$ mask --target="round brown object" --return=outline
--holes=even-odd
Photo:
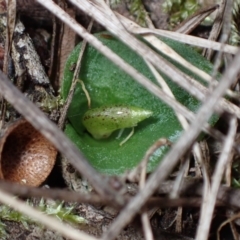
[[[32,125],[25,120],[19,120],[9,127],[6,131],[3,136],[0,140],[0,177],[8,181],[15,182],[32,186],[38,186],[47,178],[51,171],[55,163],[57,151],[53,146],[46,138],[42,136],[40,132],[35,129]]]

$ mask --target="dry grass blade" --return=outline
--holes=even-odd
[[[0,92],[6,100],[14,106],[16,110],[20,113],[37,129],[65,156],[69,159],[69,161],[82,175],[86,177],[100,195],[104,198],[109,197],[113,200],[118,202],[120,205],[124,203],[124,201],[121,196],[118,195],[109,184],[106,179],[102,176],[94,169],[71,141],[48,119],[44,113],[39,110],[36,106],[21,93],[0,70]]]
[[[236,53],[238,49],[237,47],[226,44],[225,43],[222,47],[221,43],[215,42],[210,40],[197,37],[180,33],[168,31],[166,30],[157,29],[141,28],[143,27],[134,28],[136,27],[129,24],[130,25],[128,25],[126,19],[121,15],[116,13],[120,18],[125,27],[132,33],[135,34],[145,35],[146,34],[152,34],[158,36],[167,37],[174,40],[184,43],[199,47],[206,48],[207,48],[218,51],[222,50],[224,52],[232,54],[236,54]]]
[[[85,39],[92,45],[96,48],[104,55],[116,64],[125,71],[143,86],[150,92],[172,107],[175,111],[180,113],[188,119],[194,122],[194,114],[192,113],[186,108],[177,102],[167,95],[159,88],[145,77],[133,68],[128,64],[127,64],[120,58],[110,50],[107,48],[92,35],[90,34],[74,20],[69,17],[64,11],[51,1],[47,2],[42,0],[36,0],[40,3],[61,19],[61,20],[67,24],[81,36]],[[167,73],[175,77],[176,82],[185,88],[187,91],[192,90],[193,95],[199,93],[198,97],[203,100],[205,96],[198,89],[194,88],[192,82],[189,83],[185,81],[188,76],[183,76],[183,74],[179,72],[177,76],[171,70]],[[230,109],[229,111],[236,115],[240,117],[240,109],[232,104],[229,105],[224,99],[223,103],[226,109]],[[213,135],[220,137],[220,134],[215,134]],[[154,55],[156,55],[155,52],[149,51]],[[152,63],[151,53],[149,56]],[[94,10],[90,8],[91,12]],[[83,9],[86,11],[89,9]],[[145,49],[145,45],[140,45],[144,46]],[[202,87],[202,85],[199,86]],[[207,94],[207,92],[204,93]]]
[[[145,184],[147,171],[147,164],[149,160],[149,159],[154,152],[155,151],[160,147],[165,145],[170,146],[171,144],[168,140],[164,139],[159,139],[149,148],[139,166],[141,169],[139,184],[139,188],[140,190],[143,189]],[[144,211],[141,215],[142,226],[144,231],[144,235],[146,240],[154,240],[153,235],[150,223],[150,220],[147,211]]]
[[[154,31],[151,28],[149,32],[148,29],[144,32],[140,33],[147,42],[148,42],[161,52],[166,53],[167,53],[168,57],[169,57],[175,61],[179,62],[181,65],[187,68],[194,73],[199,76],[208,83],[211,83],[217,86],[218,82],[214,80],[211,76],[202,70],[196,67],[182,57],[166,44],[152,34],[156,34],[159,30]],[[131,21],[119,14],[117,14],[117,15],[123,24],[128,30],[129,31],[138,34],[141,32],[141,27],[132,21]],[[230,90],[227,90],[228,97],[229,96],[239,98],[240,96]],[[169,31],[163,31],[162,35],[160,36],[164,36],[166,37],[165,33]],[[226,45],[223,46],[219,44],[219,50],[223,50],[221,49]],[[209,40],[205,40],[207,45],[208,41]],[[195,37],[195,39],[201,39],[199,38]],[[183,36],[187,37],[187,34]],[[238,48],[235,48],[236,52]],[[199,89],[201,89],[200,86]]]
[[[187,34],[191,32],[194,29],[208,16],[218,8],[218,5],[215,5],[201,9],[191,16],[185,20],[178,26],[172,31],[176,32],[183,33]]]
[[[82,46],[78,59],[74,73],[74,74],[71,87],[69,91],[68,97],[62,111],[61,116],[58,122],[58,125],[60,129],[63,129],[67,113],[68,110],[72,100],[76,85],[78,81],[78,79],[77,79],[79,75],[81,67],[81,64],[84,52],[87,45],[87,42],[84,40],[82,44]],[[88,31],[91,32],[91,29],[93,24],[93,20],[91,20],[91,21],[89,24]]]
[[[208,239],[208,236],[211,224],[212,217],[217,197],[217,195],[226,166],[229,159],[230,153],[232,151],[233,143],[234,141],[237,128],[237,123],[236,118],[232,117],[230,121],[229,131],[226,137],[226,139],[223,146],[222,152],[217,163],[212,179],[212,185],[208,193],[208,197],[204,205],[206,207],[202,207],[201,212],[200,222],[198,227],[196,239],[199,240],[203,240]]]
[[[86,194],[67,190],[50,188],[52,189],[46,188],[38,188],[25,185],[22,185],[2,180],[0,180],[0,189],[9,193],[22,197],[28,197],[43,198],[48,199],[61,200],[67,202],[76,202],[83,203],[107,205],[118,207],[113,201],[106,201],[98,195],[92,193]]]
[[[171,150],[165,157],[159,165],[155,172],[150,176],[145,186],[133,199],[122,211],[110,228],[106,234],[101,238],[105,240],[110,240],[115,238],[120,232],[132,219],[138,211],[151,195],[155,192],[158,187],[159,183],[163,181],[169,174],[179,161],[179,157],[180,159],[190,147],[196,139],[199,134],[201,130],[201,126],[206,122],[213,112],[216,104],[223,95],[228,87],[231,85],[240,70],[240,65],[238,64],[240,60],[240,50],[236,55],[232,63],[226,71],[221,80],[217,88],[213,91],[211,96],[209,96],[200,109],[197,114],[198,122],[193,122],[187,132],[182,135],[177,143],[173,146]]]
[[[167,84],[156,69],[149,63],[147,61],[147,64],[149,68],[155,77],[155,79],[156,79],[163,90],[163,91],[171,97],[175,99],[175,98],[171,90]],[[188,123],[185,117],[178,113],[176,113],[176,115],[183,128],[183,129],[187,129],[188,125]]]
[[[33,219],[34,220],[39,222],[55,231],[60,233],[64,236],[71,239],[76,240],[95,240],[97,239],[77,230],[59,221],[52,217],[45,215],[41,212],[27,205],[24,202],[17,199],[1,190],[0,191],[0,202],[7,205],[10,205],[10,207],[22,213],[27,215]]]
[[[219,228],[218,227],[217,236],[217,240],[220,240],[220,232],[223,227],[227,224],[230,223],[230,224],[235,220],[240,218],[240,213],[238,213],[234,215],[230,218],[221,224]]]
[[[224,14],[224,19],[222,28],[222,32],[220,40],[220,42],[222,46],[228,41],[231,31],[232,10],[233,2],[232,0],[228,0],[227,2],[226,0],[223,16]],[[216,59],[214,65],[213,73],[212,74],[214,77],[217,76],[217,73],[220,68],[223,58],[223,53],[221,49],[217,54]],[[212,87],[214,86],[210,86],[210,88]],[[224,0],[223,2],[225,2]]]
[[[187,131],[183,133],[179,141],[175,144],[145,183],[146,173],[146,164],[153,151],[160,147],[157,142],[146,154],[141,165],[145,165],[142,171],[142,180],[139,193],[136,189],[136,196],[131,199],[124,197],[113,189],[106,178],[97,173],[69,140],[64,137],[63,133],[46,118],[43,113],[36,109],[32,103],[23,97],[21,93],[15,89],[4,75],[0,71],[0,93],[22,114],[53,143],[77,170],[88,179],[100,196],[94,194],[86,196],[73,193],[68,195],[67,191],[43,191],[29,188],[22,186],[17,189],[11,188],[12,193],[18,192],[23,195],[27,193],[37,196],[44,194],[54,198],[67,196],[66,201],[74,200],[91,203],[108,204],[117,208],[124,207],[117,218],[101,238],[103,240],[109,240],[117,238],[125,226],[142,210],[142,221],[146,239],[153,239],[150,222],[146,213],[146,206],[151,207],[161,203],[165,206],[173,206],[188,205],[187,198],[170,199],[166,204],[167,198],[161,199],[150,198],[158,190],[159,186],[170,174],[183,156],[194,146],[195,154],[200,159],[199,149],[196,144],[196,140],[202,130],[217,135],[219,139],[223,140],[225,136],[217,131],[213,132],[207,122],[212,113],[221,113],[226,111],[234,115],[230,123],[231,126],[220,158],[214,174],[213,185],[209,188],[209,177],[203,165],[204,176],[207,183],[204,187],[204,194],[201,223],[198,229],[197,240],[203,240],[207,239],[213,211],[218,204],[217,200],[222,198],[220,184],[228,154],[234,145],[234,134],[236,130],[236,117],[240,118],[240,108],[234,105],[224,98],[231,84],[236,78],[240,71],[240,52],[239,48],[177,33],[159,30],[143,28],[130,23],[120,15],[114,13],[103,0],[69,0],[72,4],[89,15],[122,41],[126,43],[144,59],[158,80],[162,77],[158,75],[158,70],[171,77],[173,81],[204,103],[196,115],[175,100],[173,96],[168,91],[168,87],[160,88],[106,47],[73,19],[52,0],[36,0],[70,27],[84,39],[83,47],[88,42],[132,77],[150,92],[169,105],[177,112],[181,123]],[[218,85],[214,85],[215,90],[211,91],[173,66],[142,42],[135,38],[134,34],[140,34],[153,44],[161,44],[154,35],[159,35],[219,51],[235,54],[235,59],[226,71]],[[94,240],[95,238],[71,228],[51,218],[45,216],[4,192],[7,186],[0,183],[0,202],[7,204],[37,220],[68,238],[77,239]],[[184,184],[184,177],[185,170],[183,169],[176,182],[172,197],[178,197]],[[239,207],[239,199],[232,200],[225,191],[223,199],[233,205]],[[215,79],[195,68],[196,72],[203,78],[216,83]],[[190,203],[194,206],[199,206],[200,199],[189,198]],[[60,125],[62,129],[67,110],[66,106]],[[76,78],[79,74],[77,69],[72,83],[76,84]],[[207,220],[203,216],[203,210],[209,213]],[[194,68],[182,59],[180,60],[191,69]],[[202,185],[201,191],[195,194],[202,195]],[[187,120],[192,121],[189,127]],[[222,6],[227,2],[222,0]],[[68,106],[72,101],[68,99]],[[80,68],[80,59],[77,64]],[[176,54],[171,56],[176,59]],[[74,86],[70,92],[74,92]],[[80,53],[79,59],[82,57]]]
[[[194,114],[190,112],[187,108],[183,106],[174,100],[166,94],[159,88],[145,77],[125,62],[117,55],[105,46],[92,35],[88,33],[85,29],[67,15],[64,11],[51,1],[47,2],[42,0],[36,0],[52,12],[57,16],[63,21],[70,26],[81,36],[85,39],[92,45],[96,48],[104,55],[116,64],[131,76],[135,79],[150,92],[170,106],[177,112],[181,113],[183,115],[187,118],[193,120],[194,118]],[[180,78],[183,79],[183,77]]]
[[[210,93],[208,89],[182,72],[171,64],[161,57],[147,46],[135,38],[130,34],[123,28],[121,23],[114,14],[103,1],[96,0],[91,2],[87,1],[80,2],[79,0],[71,0],[72,3],[93,17],[97,21],[101,24],[105,26],[109,31],[115,35],[122,41],[126,43],[127,42],[129,47],[138,53],[144,60],[149,62],[159,70],[168,76],[176,83],[198,99],[204,101],[206,95]],[[134,78],[136,80],[148,90],[155,95],[155,91],[153,91],[153,85],[149,80],[145,79],[139,77],[139,73],[135,71],[135,75],[132,75],[132,70],[130,74],[130,66],[127,67],[120,59],[112,56],[109,51],[107,52],[102,51],[103,46],[96,46],[96,42],[89,42],[96,47],[100,47],[97,49],[101,52]],[[217,109],[221,113],[223,109],[240,118],[240,109],[236,105],[232,104],[224,99],[221,99],[220,103],[221,107]],[[54,11],[62,20],[66,20],[56,12]],[[43,0],[37,0],[43,4]],[[166,96],[163,100],[166,102]],[[50,7],[49,10],[53,11]],[[86,38],[86,35],[82,37]]]
[[[179,34],[175,32],[166,31],[166,30],[151,29],[141,28],[140,26],[121,15],[116,13],[119,18],[123,24],[128,30],[134,34],[138,34],[143,35],[143,38],[150,42],[157,49],[162,52],[167,52],[169,57],[177,61],[194,72],[208,82],[213,78],[205,72],[196,67],[187,61],[167,45],[154,36],[155,35],[163,36],[164,37],[168,37],[177,41],[181,38],[183,43],[194,44],[195,46],[206,47],[206,46],[210,48],[215,47],[215,51],[216,50],[226,51],[226,53],[236,53],[239,48],[228,45],[223,45],[223,46],[219,43],[214,42],[204,39],[187,35]],[[200,42],[203,44],[196,44]],[[191,41],[186,41],[189,39]]]
[[[216,41],[218,37],[221,30],[224,15],[225,7],[227,0],[221,0],[219,6],[218,12],[211,30],[210,34],[209,39],[213,41]],[[212,49],[208,49],[203,52],[207,59],[211,59],[211,57],[213,53]]]

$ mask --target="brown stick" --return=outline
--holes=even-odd
[[[91,166],[83,155],[71,141],[58,129],[56,125],[51,122],[43,113],[15,87],[7,77],[0,70],[0,94],[10,103],[14,106],[16,110],[20,113],[38,130],[57,148],[80,173],[87,178],[92,185],[95,189],[103,198],[115,201],[120,205],[124,203],[123,198],[116,192],[102,175],[101,175]]]

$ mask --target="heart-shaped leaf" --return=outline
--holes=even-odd
[[[139,107],[153,112],[152,116],[138,124],[135,128],[135,133],[127,142],[120,147],[120,142],[127,137],[131,129],[125,129],[121,137],[117,140],[118,131],[115,131],[109,138],[105,139],[96,140],[86,130],[83,125],[82,120],[84,114],[88,109],[87,99],[85,93],[83,92],[81,84],[77,84],[73,99],[69,109],[68,116],[69,122],[66,126],[65,132],[69,137],[79,148],[85,155],[93,166],[100,171],[109,174],[119,174],[137,165],[143,157],[148,148],[159,138],[166,138],[173,142],[177,140],[182,131],[182,128],[177,119],[172,109],[158,99],[137,83],[127,74],[91,46],[88,46],[85,51],[81,67],[81,72],[79,78],[83,81],[92,101],[92,108],[111,105],[119,105]],[[100,34],[94,35],[127,62],[155,83],[155,80],[151,72],[141,57],[124,44],[109,34],[106,39],[106,33]],[[172,40],[164,39],[164,41],[187,60],[204,71],[209,72],[212,70],[211,63],[206,60],[191,48],[181,43]],[[77,61],[81,45],[80,43],[73,51],[69,57],[65,67],[64,78],[61,91],[63,98],[66,99],[71,85],[74,70],[73,69]],[[177,100],[187,107],[191,110],[196,111],[201,103],[190,95],[163,75],[169,85]],[[153,170],[167,150],[166,146],[157,150],[151,157],[148,166],[148,171]],[[178,67],[187,74],[194,76],[190,71],[185,69],[178,64],[174,63]]]

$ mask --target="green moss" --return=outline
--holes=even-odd
[[[240,0],[236,0],[234,1],[233,12],[233,17],[231,29],[231,33],[230,37],[229,42],[231,45],[239,46],[240,40]]]
[[[48,201],[41,199],[38,205],[35,207],[39,209],[39,210],[47,215],[53,216],[57,218],[61,221],[63,221],[74,225],[83,224],[87,224],[87,220],[77,214],[75,214],[75,204],[65,204],[64,202],[52,201],[48,200]],[[5,205],[0,205],[0,239],[7,239],[7,234],[5,230],[6,225],[1,221],[12,221],[17,222],[23,225],[25,229],[29,229],[29,225],[35,223],[32,219],[25,215]],[[27,204],[33,207],[33,203],[29,200],[27,200]]]
[[[136,21],[139,25],[140,25],[144,27],[146,27],[146,16],[147,14],[145,10],[141,0],[131,0],[130,3],[130,12],[134,17],[135,15]]]
[[[196,0],[165,0],[165,1],[162,5],[164,11],[168,13],[170,16],[169,23],[171,28],[173,28],[175,27],[184,20],[188,17],[196,12],[200,6]]]
[[[1,221],[0,222],[0,239],[4,240],[7,239],[8,234],[7,233],[5,229],[6,225]]]

